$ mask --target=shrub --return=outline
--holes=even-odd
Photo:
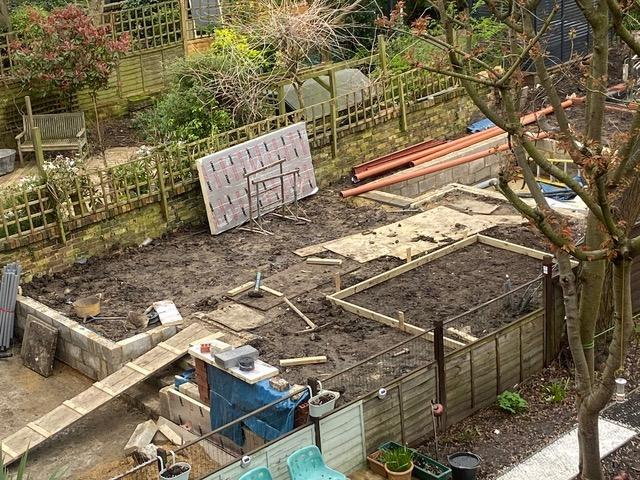
[[[29,11],[28,19],[31,24],[27,38],[19,39],[12,45],[14,50],[14,74],[30,89],[39,90],[44,94],[58,91],[69,96],[83,88],[88,88],[94,91],[106,86],[111,73],[116,64],[119,54],[129,49],[129,38],[125,34],[115,39],[110,36],[110,26],[96,25],[83,9],[72,4],[62,8],[54,9],[50,14],[45,15],[33,9]]]
[[[174,89],[158,100],[154,107],[138,114],[135,121],[147,139],[162,143],[169,141],[182,141],[189,142],[212,135],[230,128],[232,124],[231,116],[225,111],[219,108],[216,102],[200,92],[195,88]]]
[[[383,452],[380,457],[380,461],[385,464],[390,471],[397,472],[403,472],[409,469],[414,456],[413,452],[405,446],[391,449]]]
[[[527,401],[523,398],[516,392],[509,391],[505,391],[497,397],[497,401],[499,408],[510,413],[515,414],[522,413],[528,409],[528,405]]]
[[[550,403],[562,403],[566,399],[569,380],[568,379],[564,380],[552,381],[549,385],[545,386],[545,394],[546,392],[545,400]]]
[[[14,9],[10,14],[11,30],[19,36],[24,38],[29,36],[31,32],[37,33],[38,26],[33,24],[30,19],[34,15],[35,15],[45,18],[49,12],[44,7],[37,5],[24,4]]]

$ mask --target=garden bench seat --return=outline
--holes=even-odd
[[[346,476],[339,472],[328,467],[325,463],[321,453],[317,446],[314,445],[305,447],[296,451],[287,458],[287,464],[289,473],[291,480],[346,480]]]
[[[34,126],[40,128],[42,140],[42,146],[44,151],[78,151],[81,155],[87,144],[87,139],[84,114],[83,112],[72,112],[71,113],[45,114],[32,115],[31,118]],[[28,115],[22,115],[23,131],[15,137],[17,143],[17,147],[21,165],[23,162],[23,153],[35,151],[31,128],[31,123]]]

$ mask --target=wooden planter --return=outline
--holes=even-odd
[[[384,453],[380,450],[378,450],[367,456],[368,469],[372,472],[378,475],[386,478],[387,475],[384,464],[378,460],[380,456]]]
[[[412,473],[412,477],[422,480],[447,480],[451,478],[452,473],[450,468],[419,452],[414,449],[410,449],[414,455],[414,467]],[[403,446],[395,442],[388,442],[381,444],[378,450],[367,457],[368,466],[371,471],[386,478],[387,476],[384,464],[378,460],[383,451],[395,448],[400,448]],[[440,473],[435,473],[431,470],[436,470]]]

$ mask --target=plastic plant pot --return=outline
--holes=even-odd
[[[320,417],[331,411],[335,408],[335,404],[340,395],[338,392],[327,390],[320,390],[317,395],[310,398],[309,402],[309,415],[315,418]]]
[[[389,480],[411,480],[412,472],[415,466],[412,461],[410,466],[407,470],[400,472],[393,471],[388,468],[385,463],[385,467],[386,475]]]
[[[428,456],[421,453],[413,449],[412,449],[414,456],[414,467],[412,476],[421,480],[446,480],[451,478],[452,473],[451,469]],[[395,442],[387,442],[380,445],[379,450],[380,452],[401,447],[403,446]]]
[[[172,464],[167,466],[166,468],[162,468],[162,460],[158,457],[160,459],[161,469],[159,473],[159,480],[188,480],[191,470],[191,465],[185,462],[175,462],[175,453],[171,450],[172,458]]]
[[[458,452],[460,453],[455,453],[448,456],[448,463],[451,468],[453,480],[476,480],[477,470],[481,462],[480,457],[470,452]]]

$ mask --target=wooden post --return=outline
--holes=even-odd
[[[181,25],[184,56],[187,57],[189,52],[188,53],[189,32],[188,23],[189,25],[188,12],[186,4],[187,0],[179,0],[180,8],[180,15]]]
[[[446,383],[445,360],[444,337],[444,329],[442,320],[434,320],[434,356],[437,363],[437,402],[441,404],[445,407],[445,412],[440,418],[440,429],[444,429],[446,426],[446,402]]]
[[[543,285],[544,325],[544,358],[545,366],[547,366],[552,362],[556,352],[556,342],[555,335],[556,331],[555,324],[555,311],[554,306],[555,302],[552,270],[553,264],[553,257],[549,256],[545,256],[542,263]]]
[[[278,103],[279,115],[284,115],[286,112],[285,91],[284,85],[279,85],[278,88]]]
[[[407,247],[406,250],[406,262],[409,263],[412,261],[412,251],[411,247]]]
[[[341,277],[340,273],[334,273],[334,279],[335,291],[337,292],[341,290]]]
[[[158,178],[159,187],[163,212],[164,217],[166,222],[170,221],[169,220],[169,213],[167,197],[165,184],[164,179],[164,166],[158,155],[156,157],[156,167]]]
[[[41,176],[46,177],[46,175],[43,167],[44,161],[44,154],[42,144],[42,139],[41,132],[39,127],[31,126],[31,132],[33,140],[36,162],[39,172]]]
[[[404,91],[404,83],[401,77],[398,78],[399,88],[399,93],[400,115],[400,130],[405,133],[407,129],[407,118],[406,105]]]
[[[330,111],[331,125],[331,148],[332,158],[336,158],[337,154],[337,95],[337,87],[336,72],[334,68],[329,71],[329,82],[331,98],[331,107]]]
[[[397,312],[398,322],[398,327],[401,331],[405,331],[405,315],[403,311],[399,311]]]
[[[34,127],[33,115],[32,111],[32,107],[31,103],[30,96],[25,96],[25,105],[28,118],[28,120],[30,128]]]
[[[388,71],[387,53],[386,48],[386,39],[384,35],[380,34],[378,37],[378,42],[379,60],[383,75],[387,77]]]

